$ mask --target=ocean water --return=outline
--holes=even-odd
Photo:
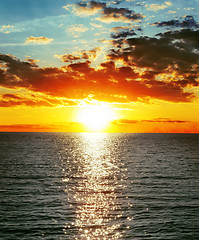
[[[199,134],[100,134],[36,133],[0,133],[0,239],[4,240],[61,239],[70,239],[85,240],[102,239],[106,240],[117,239],[127,239],[148,240],[163,239],[182,240],[199,239]]]

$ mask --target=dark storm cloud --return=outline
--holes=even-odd
[[[188,15],[186,16],[185,16],[183,21],[176,20],[172,20],[168,21],[157,22],[151,25],[156,25],[158,27],[173,27],[190,28],[199,28],[199,24],[194,20],[193,16]]]

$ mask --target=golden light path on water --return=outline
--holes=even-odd
[[[117,160],[112,153],[111,144],[107,142],[106,134],[102,133],[92,134],[87,134],[85,133],[81,135],[81,142],[78,143],[79,147],[74,151],[78,151],[78,155],[76,152],[76,159],[74,163],[79,167],[77,167],[75,176],[77,180],[76,184],[71,189],[65,190],[72,195],[70,195],[75,203],[75,219],[73,223],[73,226],[78,232],[74,238],[75,239],[118,239],[121,237],[121,231],[118,231],[119,226],[117,219],[122,216],[120,205],[117,201],[116,189],[119,185],[118,180],[119,172],[119,168],[117,164]]]

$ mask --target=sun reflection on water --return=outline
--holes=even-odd
[[[118,183],[119,168],[118,168],[116,159],[112,155],[110,147],[111,145],[108,141],[105,134],[98,133],[96,134],[83,134],[81,137],[81,142],[78,149],[79,155],[75,157],[77,162],[73,163],[78,165],[75,177],[77,178],[77,182],[70,192],[73,192],[73,201],[75,205],[75,219],[72,226],[76,229],[77,233],[74,239],[118,239],[122,236],[118,229],[120,224],[116,224],[116,219],[122,215],[117,200],[116,190]]]

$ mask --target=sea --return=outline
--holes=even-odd
[[[0,240],[7,240],[67,239],[76,240],[93,240],[97,239],[110,240],[114,239],[145,240],[167,239],[174,240],[199,240],[199,134],[139,134],[83,133],[0,133]]]

